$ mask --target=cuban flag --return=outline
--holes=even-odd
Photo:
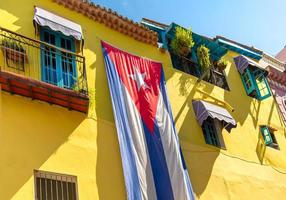
[[[165,85],[165,81],[162,64],[151,60],[133,55],[118,49],[102,41],[103,53],[108,81],[112,102],[118,137],[125,181],[128,200],[139,200],[144,199],[157,200],[185,200],[194,199],[190,181],[181,153],[177,135],[174,125],[173,118],[167,96]]]

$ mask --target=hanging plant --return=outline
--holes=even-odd
[[[201,46],[197,48],[197,56],[199,64],[202,70],[202,73],[206,73],[206,78],[208,79],[210,75],[209,70],[211,66],[210,55],[209,50],[205,45],[201,45]]]
[[[225,69],[228,64],[228,62],[224,59],[221,58],[221,59],[216,62],[216,68],[220,71],[226,70]]]
[[[175,36],[172,40],[170,45],[172,50],[175,55],[180,56],[186,57],[190,52],[194,44],[192,36],[192,32],[191,28],[188,30],[185,29],[181,27],[176,27]]]

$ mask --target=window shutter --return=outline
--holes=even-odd
[[[266,127],[261,127],[261,133],[264,139],[265,145],[268,145],[273,143],[273,142],[269,129]]]
[[[272,95],[271,94],[270,88],[268,84],[267,80],[263,71],[259,69],[256,69],[253,73],[255,80],[256,86],[258,93],[258,99],[262,100],[267,98]]]
[[[255,87],[253,79],[249,69],[247,68],[243,74],[241,75],[242,77],[243,84],[245,88],[248,95],[253,92],[254,89],[255,91]]]

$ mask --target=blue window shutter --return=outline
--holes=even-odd
[[[60,87],[63,87],[71,89],[73,88],[75,83],[77,80],[77,76],[76,59],[73,55],[69,56],[66,54],[57,50],[51,52],[47,52],[41,49],[41,64],[42,80],[46,82],[51,83]],[[41,27],[40,32],[40,38],[41,40],[56,46],[67,50],[75,53],[75,39],[72,37],[68,37],[58,32],[56,32],[48,28]],[[44,37],[45,33],[54,37],[54,43],[51,43],[51,41],[46,41]],[[45,64],[45,57],[51,58],[49,63],[53,63],[51,59],[55,59],[54,65],[49,64],[49,65]],[[71,66],[71,70],[66,70],[70,68],[68,67]],[[67,43],[69,43],[70,47],[67,46]],[[65,64],[65,70],[63,69]],[[44,49],[44,45],[42,48]]]
[[[266,145],[272,144],[273,142],[269,129],[265,126],[266,127],[262,127],[260,128],[262,136],[263,136],[265,144]]]

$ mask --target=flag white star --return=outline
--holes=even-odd
[[[148,88],[149,88],[145,81],[144,82],[146,75],[146,73],[140,73],[137,67],[133,67],[135,68],[135,72],[134,74],[130,74],[129,77],[133,79],[136,83],[138,91],[143,87],[143,89]]]

